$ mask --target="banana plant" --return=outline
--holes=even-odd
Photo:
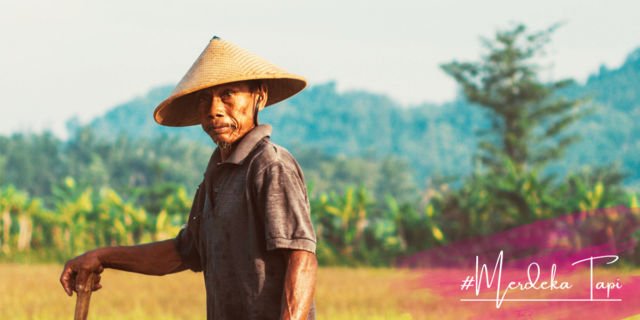
[[[162,203],[162,208],[155,218],[149,220],[150,228],[153,232],[152,236],[154,240],[163,240],[176,236],[182,226],[186,221],[191,204],[191,200],[188,195],[184,187],[179,187],[175,192],[166,197]]]
[[[91,215],[93,211],[94,205],[92,200],[93,192],[92,188],[81,189],[77,186],[73,178],[69,177],[64,180],[63,185],[54,189],[54,195],[56,199],[55,209],[54,211],[60,224],[60,230],[55,232],[56,237],[61,237],[62,242],[64,247],[64,251],[67,256],[73,256],[81,253],[95,244],[95,240],[92,235],[98,230],[89,230],[89,222],[87,217]]]
[[[367,210],[370,203],[369,197],[365,188],[361,187],[357,189],[350,187],[344,192],[344,195],[339,195],[335,193],[321,195],[318,200],[311,200],[313,216],[316,224],[321,226],[317,232],[328,247],[348,261],[353,261],[356,251],[361,252],[365,250],[366,245],[363,240],[364,233],[368,225],[368,219]]]
[[[2,235],[0,238],[1,244],[0,249],[3,254],[7,255],[11,254],[13,250],[22,251],[29,250],[31,241],[32,229],[31,214],[32,210],[29,209],[31,202],[25,192],[18,191],[11,185],[0,190],[0,211],[2,227]]]
[[[92,223],[97,231],[96,235],[98,236],[96,245],[131,245],[139,242],[145,231],[145,226],[147,219],[147,215],[144,209],[138,208],[132,203],[124,201],[113,189],[107,188],[103,188],[100,193],[96,207],[97,211],[94,217],[97,218]]]

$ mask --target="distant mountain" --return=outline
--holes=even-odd
[[[415,171],[416,182],[421,186],[428,177],[458,176],[468,174],[472,169],[472,160],[476,144],[475,132],[489,124],[484,111],[460,99],[440,105],[426,104],[405,108],[386,96],[362,91],[338,92],[334,82],[312,86],[289,100],[266,109],[260,114],[260,123],[270,123],[274,128],[273,140],[295,152],[314,149],[331,156],[358,156],[379,159],[392,155],[405,160]],[[627,183],[637,185],[640,181],[640,127],[634,123],[640,114],[640,48],[630,54],[622,66],[611,70],[603,67],[584,84],[577,84],[562,93],[570,97],[592,97],[594,113],[575,125],[573,129],[585,137],[581,142],[571,147],[562,162],[556,165],[556,170],[565,171],[579,167],[617,163],[630,174]],[[106,137],[124,134],[134,137],[178,136],[205,143],[210,143],[199,127],[181,128],[169,128],[156,125],[152,118],[152,112],[155,106],[170,93],[172,87],[166,86],[151,90],[147,95],[117,106],[104,115],[93,120],[90,125]]]
[[[260,123],[270,123],[274,128],[273,140],[293,151],[315,149],[329,155],[362,156],[379,159],[392,155],[405,160],[414,168],[420,180],[428,176],[445,176],[468,173],[471,168],[471,158],[475,144],[473,130],[481,127],[484,123],[481,110],[459,101],[441,105],[422,105],[404,110],[394,101],[385,96],[362,91],[338,92],[334,82],[312,86],[289,100],[265,109],[260,115]],[[115,137],[124,134],[134,137],[152,137],[160,135],[178,136],[209,144],[209,139],[197,126],[186,128],[170,128],[157,125],[152,118],[153,108],[170,93],[172,87],[159,87],[149,92],[146,96],[137,98],[116,107],[91,122],[90,126],[106,137]]]
[[[598,73],[590,76],[586,84],[580,88],[583,91],[592,94],[598,102],[611,107],[618,111],[630,113],[636,112],[637,113],[640,107],[640,47],[629,55],[622,66],[616,69],[609,70],[605,66],[601,66]]]
[[[640,47],[629,55],[622,66],[610,70],[602,66],[598,73],[591,75],[584,85],[575,86],[565,93],[572,98],[584,97],[592,99],[591,107],[594,109],[593,114],[587,117],[574,126],[574,130],[582,136],[582,141],[574,145],[569,149],[561,166],[565,168],[588,165],[617,165],[628,174],[627,183],[640,187],[640,127],[637,122],[640,117]]]

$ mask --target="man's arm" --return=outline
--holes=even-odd
[[[105,247],[96,249],[85,253],[68,261],[65,265],[61,274],[60,281],[66,293],[71,296],[72,292],[76,290],[76,283],[80,285],[84,284],[87,278],[90,273],[101,273],[104,268],[110,268],[127,271],[151,275],[163,275],[181,271],[186,269],[187,267],[183,262],[176,248],[174,239],[133,246],[115,247]],[[97,290],[102,286],[97,282],[93,284],[93,290]]]
[[[287,269],[286,273],[282,300],[281,315],[281,320],[296,319],[306,319],[313,301],[315,289],[317,266],[317,260],[315,254],[304,250],[283,250],[287,263]]]

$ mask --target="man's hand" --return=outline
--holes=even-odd
[[[78,291],[79,287],[85,284],[89,274],[94,273],[98,275],[94,279],[92,286],[93,291],[97,290],[101,288],[99,275],[105,268],[109,268],[151,275],[163,275],[178,272],[186,269],[177,250],[173,239],[138,245],[133,246],[111,247],[105,247],[90,251],[84,254],[70,260],[66,263],[60,277],[60,281],[66,293],[71,296],[74,291]]]
[[[68,261],[64,267],[60,279],[61,284],[67,295],[71,296],[74,291],[82,290],[87,281],[89,274],[94,273],[97,275],[91,285],[92,287],[92,291],[97,291],[102,287],[100,283],[100,274],[104,269],[96,251],[96,250],[87,252]]]

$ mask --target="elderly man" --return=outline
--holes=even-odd
[[[301,169],[290,153],[270,141],[271,126],[258,124],[258,110],[294,95],[305,87],[306,81],[230,43],[214,37],[169,97],[155,109],[154,118],[159,124],[171,126],[186,126],[199,124],[217,145],[195,197],[188,220],[175,239],[128,247],[105,247],[90,251],[67,262],[59,279],[69,296],[82,285],[90,273],[101,273],[105,267],[152,275],[164,275],[188,269],[204,272],[207,296],[207,319],[315,319],[314,297],[317,263],[315,255],[316,239],[310,216],[307,194]],[[97,277],[92,290],[101,288]]]

